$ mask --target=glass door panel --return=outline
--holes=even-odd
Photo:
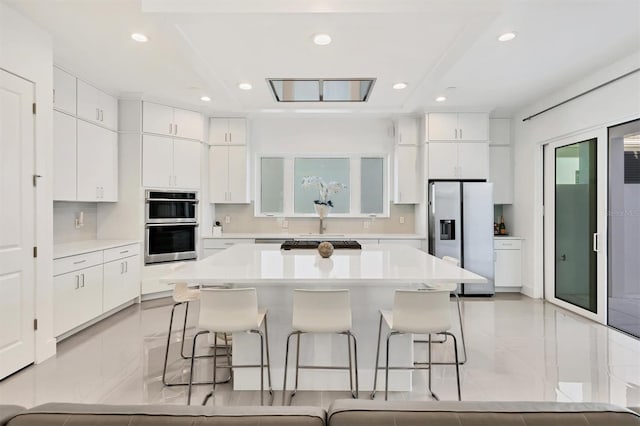
[[[640,119],[632,122],[609,128],[609,149],[608,196],[609,200],[608,217],[608,290],[607,304],[609,325],[640,338],[640,135]]]
[[[597,312],[597,279],[595,241],[597,229],[596,156],[597,139],[585,141],[555,148],[555,298],[595,313]]]

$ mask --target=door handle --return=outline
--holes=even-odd
[[[567,257],[566,259],[566,254],[561,254],[563,255],[559,256],[559,260],[562,261],[566,261]]]
[[[598,233],[593,233],[593,251],[597,253],[598,252],[600,251],[599,242],[599,237]]]

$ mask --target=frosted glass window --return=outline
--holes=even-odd
[[[284,209],[284,158],[271,158],[263,157],[261,160],[261,190],[260,209],[261,213],[283,213]]]
[[[368,214],[382,214],[384,211],[384,165],[383,158],[361,158],[361,213]]]
[[[330,195],[329,198],[333,204],[332,213],[349,213],[350,187],[349,177],[350,175],[349,158],[296,158],[294,165],[294,213],[298,214],[311,213],[315,213],[314,200],[319,199],[319,192],[313,188],[306,189],[302,187],[302,181],[305,176],[316,176],[322,178],[327,184],[333,180],[348,186],[337,194]]]

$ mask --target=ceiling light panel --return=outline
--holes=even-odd
[[[144,34],[140,33],[133,33],[132,35],[131,33],[131,38],[135,41],[143,43],[148,41],[148,37]]]
[[[316,45],[318,45],[322,46],[330,44],[332,42],[332,38],[327,34],[316,34],[313,36],[313,40]]]
[[[516,38],[517,34],[514,32],[507,32],[502,34],[498,37],[498,39],[499,41],[504,42],[510,41]]]
[[[369,98],[375,82],[374,78],[350,79],[268,79],[269,86],[277,102],[366,102]]]

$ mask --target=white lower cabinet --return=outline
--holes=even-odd
[[[512,240],[514,239],[504,240],[496,239],[494,242],[494,251],[495,273],[494,283],[496,288],[505,287],[522,287],[522,252],[521,250],[522,244],[521,240]]]
[[[123,246],[66,257],[54,260],[54,336],[60,336],[139,296],[140,292],[140,244],[131,244]]]
[[[94,266],[54,277],[54,334],[58,336],[100,315],[102,310],[103,265]]]
[[[136,255],[106,263],[104,265],[103,308],[104,313],[119,306],[139,296],[140,292],[140,256]]]

